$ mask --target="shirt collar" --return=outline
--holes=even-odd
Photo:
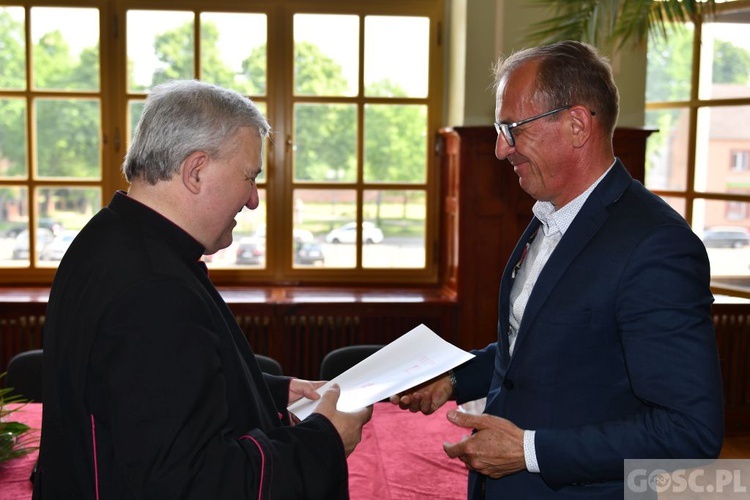
[[[206,249],[199,242],[177,225],[154,210],[130,197],[123,191],[116,191],[108,207],[150,236],[165,243],[176,253],[187,262],[193,263],[200,259]]]
[[[616,163],[614,161],[605,172],[581,194],[573,200],[558,210],[555,210],[553,203],[546,201],[537,201],[532,208],[533,213],[541,222],[545,237],[559,232],[562,236],[568,229],[591,193]]]

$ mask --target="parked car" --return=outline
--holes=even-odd
[[[252,236],[250,237],[244,237],[239,240],[236,253],[236,263],[243,265],[257,265],[261,264],[265,255],[265,241]]]
[[[71,230],[64,230],[58,234],[48,243],[42,247],[39,256],[40,260],[49,261],[60,261],[77,235],[79,231]]]
[[[304,229],[294,228],[293,231],[293,238],[295,243],[310,243],[314,241],[314,236],[312,232],[308,230]]]
[[[4,225],[3,236],[7,238],[15,238],[22,232],[28,229],[28,222],[11,222]],[[59,233],[63,228],[61,223],[51,218],[41,218],[37,221],[38,227],[50,230],[55,235]]]
[[[319,262],[322,264],[324,260],[323,246],[318,242],[302,242],[295,245],[296,249],[294,255],[294,260],[296,264],[310,265],[314,265]]]
[[[19,232],[15,238],[14,246],[12,252],[12,259],[19,260],[28,260],[30,257],[30,234],[27,228]],[[54,236],[53,232],[49,229],[45,228],[38,228],[36,234],[36,250],[38,255],[44,246],[53,240]]]
[[[728,226],[726,227],[715,227],[705,230],[703,237],[703,241],[706,247],[723,248],[740,248],[750,245],[750,230],[737,226]]]
[[[350,222],[332,230],[325,236],[325,241],[329,243],[356,243],[356,222]],[[362,222],[362,237],[364,242],[369,244],[382,242],[384,238],[382,230],[369,221]]]

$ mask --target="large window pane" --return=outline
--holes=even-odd
[[[750,203],[746,202],[726,200],[711,200],[697,199],[694,204],[694,228],[714,229],[722,227],[739,226],[750,228]]]
[[[426,195],[424,191],[368,190],[364,195],[363,216],[370,225],[363,226],[363,238],[366,244],[363,249],[363,267],[386,268],[421,268],[425,266]]]
[[[347,104],[296,104],[294,108],[294,180],[309,181],[352,182],[356,180],[356,106]]]
[[[750,97],[750,36],[748,36],[749,23],[716,22],[702,24],[701,59],[701,74],[699,90],[700,99],[718,99],[744,97]]]
[[[365,180],[369,182],[424,182],[426,177],[427,151],[427,108],[422,105],[377,105],[365,105]]]
[[[78,233],[83,227],[101,208],[101,188],[55,187],[44,187],[36,190],[36,207],[37,219],[36,234],[40,236],[37,245],[38,266],[56,266],[59,262]]]
[[[99,87],[99,9],[81,8],[63,8],[33,7],[31,11],[31,35],[34,46],[32,77],[34,89],[57,90],[97,91]]]
[[[316,200],[316,195],[314,191],[306,190],[296,190],[293,207],[292,259],[294,267],[324,266],[325,260],[325,254],[323,246],[324,235],[323,231],[328,229],[322,214],[318,213],[317,206],[308,208],[305,199],[310,200],[315,204]]]
[[[5,99],[0,98],[0,178],[24,178],[28,176],[27,161],[26,116],[26,101],[22,99],[15,99],[11,98]]]
[[[132,10],[127,12],[127,59],[128,65],[127,78],[129,92],[143,92],[157,84],[173,79],[191,79],[195,77],[194,68],[195,57],[194,40],[194,16],[193,12],[167,11],[148,11]]]
[[[684,190],[687,185],[687,177],[689,138],[689,110],[685,108],[663,110],[646,111],[646,126],[657,128],[658,131],[650,135],[647,142],[645,185],[650,189],[659,190]]]
[[[26,62],[25,39],[25,10],[21,7],[13,7],[1,6],[0,11],[0,49],[0,89],[9,90],[18,90],[26,88]]]
[[[97,179],[101,177],[101,146],[100,141],[101,119],[99,100],[90,99],[38,99],[34,101],[35,109],[37,175],[40,177],[53,178]]]
[[[27,188],[18,186],[0,186],[0,266],[9,266],[28,265],[29,253],[29,217],[28,194]],[[25,264],[18,262],[26,260]]]
[[[294,95],[315,96],[353,96],[358,94],[359,39],[359,16],[345,15],[298,14],[294,16]]]
[[[367,96],[425,98],[428,93],[429,47],[429,19],[421,17],[367,16],[365,20],[365,56],[364,66],[365,92]]]
[[[255,269],[261,269],[266,267],[266,228],[267,210],[266,201],[267,197],[265,189],[259,189],[260,204],[254,211],[244,207],[235,218],[237,224],[233,231],[233,241],[230,246],[211,255],[204,256],[203,259],[210,269],[233,267],[239,267]]]
[[[352,226],[356,224],[356,192],[352,190],[337,190],[295,189],[294,194],[294,229],[293,240],[299,240],[293,244],[294,260],[295,266],[321,265],[337,268],[351,268],[356,266],[356,230],[352,231]],[[306,242],[318,242],[324,258],[322,263],[305,261],[309,252],[300,257],[297,253],[302,247],[298,243]]]
[[[667,38],[657,37],[650,39],[647,57],[647,78],[646,101],[651,102],[662,102],[687,101],[690,97],[692,66],[694,30],[692,25],[680,26],[669,29]]]
[[[249,95],[265,95],[267,91],[267,59],[266,55],[267,29],[266,15],[260,14],[219,13],[204,13],[200,15],[201,23],[201,79]]]
[[[750,203],[710,200],[697,200],[694,209],[696,219],[693,226],[702,238],[707,249],[711,265],[712,280],[724,284],[750,287]]]
[[[743,125],[750,124],[750,106],[716,106],[698,109],[698,120],[695,183],[695,190],[701,192],[709,192],[733,194],[750,194],[750,169],[741,168],[741,152],[750,150],[750,127]]]

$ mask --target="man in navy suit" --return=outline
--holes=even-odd
[[[710,269],[705,248],[682,217],[631,177],[613,152],[612,138],[619,111],[619,98],[609,64],[590,46],[576,42],[563,42],[518,52],[496,65],[496,156],[511,163],[523,189],[536,200],[533,219],[519,241],[501,278],[497,342],[474,352],[477,358],[421,388],[391,398],[403,408],[430,414],[450,398],[462,402],[487,397],[484,415],[450,412],[448,418],[457,425],[474,430],[470,438],[443,445],[447,454],[464,462],[470,470],[469,498],[623,498],[623,459],[717,458],[724,437],[720,370],[711,315]]]

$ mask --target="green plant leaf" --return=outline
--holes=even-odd
[[[543,44],[569,39],[582,41],[598,46],[606,45],[613,42],[619,47],[629,44],[644,44],[650,36],[667,38],[671,26],[688,22],[698,23],[705,17],[715,13],[716,0],[535,0],[532,4],[537,7],[545,9],[552,16],[545,16],[545,20],[532,24],[529,28],[525,40],[532,43]]]
[[[21,435],[29,430],[29,426],[25,424],[18,422],[14,422],[0,422],[0,434],[7,433],[17,436]]]
[[[29,454],[38,448],[35,446],[27,446],[32,443],[33,439],[27,439],[30,427],[23,423],[9,420],[12,414],[25,406],[29,402],[18,395],[9,395],[13,389],[12,387],[0,389],[0,463]],[[1,380],[7,373],[0,374]],[[13,403],[13,408],[8,407]]]

